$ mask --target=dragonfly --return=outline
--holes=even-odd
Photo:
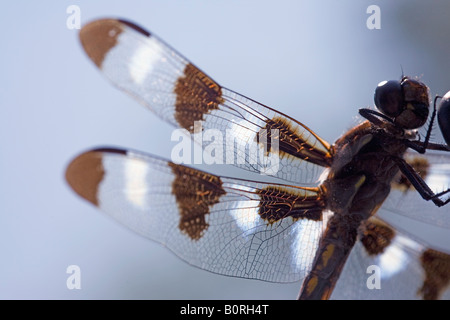
[[[443,249],[434,247],[410,232],[394,226],[381,216],[383,211],[397,213],[446,229],[450,228],[449,206],[450,196],[450,92],[430,103],[428,87],[419,80],[404,76],[400,80],[382,81],[375,90],[375,109],[365,108],[359,110],[362,121],[330,144],[305,125],[291,117],[220,85],[157,36],[129,21],[118,19],[99,19],[86,24],[80,31],[81,44],[87,55],[109,81],[134,98],[162,119],[191,136],[213,131],[218,142],[231,141],[234,148],[231,153],[217,153],[215,160],[255,175],[255,180],[221,176],[135,150],[103,147],[91,149],[76,156],[66,168],[66,181],[77,194],[135,232],[164,245],[189,264],[217,274],[273,282],[299,282],[301,288],[298,299],[429,299],[449,298],[450,254]],[[436,118],[445,143],[431,143],[431,134]],[[425,137],[419,134],[419,128],[426,129]]]

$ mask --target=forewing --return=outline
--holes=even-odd
[[[107,78],[115,85],[132,96],[166,121],[190,134],[204,132],[208,129],[215,129],[220,133],[218,140],[224,141],[222,163],[230,163],[253,172],[268,174],[292,182],[307,184],[316,183],[323,169],[331,164],[330,145],[301,123],[275,110],[221,86],[156,36],[127,21],[111,19],[96,20],[85,26],[80,33],[81,42],[87,54]]]

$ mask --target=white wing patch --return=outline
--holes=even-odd
[[[125,178],[125,187],[124,191],[129,202],[138,207],[143,209],[147,207],[146,196],[148,192],[147,178],[148,172],[148,166],[145,162],[135,159],[137,160],[126,162],[124,170]]]
[[[394,245],[387,247],[385,252],[381,254],[378,258],[378,264],[381,269],[381,275],[382,279],[386,279],[390,278],[399,272],[403,271],[410,262],[410,257],[407,253],[408,250],[412,250],[416,252],[419,252],[423,250],[422,246],[415,242],[401,235],[397,235],[393,240]]]
[[[155,42],[154,38],[147,38],[144,45],[138,46],[131,57],[130,62],[129,69],[130,77],[137,85],[141,85],[144,81],[147,75],[151,74],[154,67],[163,58],[161,46],[154,43]]]
[[[236,201],[230,209],[230,215],[234,218],[236,223],[240,229],[244,232],[248,232],[248,230],[252,230],[259,224],[261,224],[261,220],[258,211],[259,207],[255,206],[255,200],[244,200],[240,201]],[[246,191],[254,193],[256,189],[242,185],[232,185],[231,183],[230,188],[233,189]]]
[[[450,185],[450,177],[444,173],[449,172],[450,172],[450,164],[434,164],[432,167],[425,180],[429,187],[435,192],[440,192],[446,190]]]

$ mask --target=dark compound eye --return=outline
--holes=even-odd
[[[437,115],[438,119],[438,123],[443,136],[448,146],[449,145],[450,147],[450,91],[445,94],[440,103]]]
[[[375,91],[374,100],[376,105],[378,109],[386,115],[390,117],[394,118],[400,114],[403,110],[404,106],[404,100],[401,83],[395,80],[385,81],[379,83]]]

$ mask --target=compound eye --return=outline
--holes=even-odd
[[[400,114],[403,110],[404,106],[404,100],[401,83],[395,80],[385,81],[379,83],[375,91],[374,100],[377,107],[381,112],[390,117],[394,118]]]
[[[443,136],[448,146],[450,146],[450,91],[445,94],[440,103],[437,115],[438,119],[438,123]]]

